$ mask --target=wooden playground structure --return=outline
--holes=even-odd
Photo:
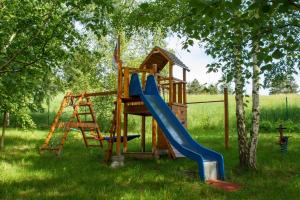
[[[229,147],[228,106],[228,93],[226,87],[224,90],[224,99],[216,101],[194,102],[187,102],[186,81],[186,74],[191,70],[184,64],[173,54],[159,47],[155,47],[138,67],[123,67],[120,57],[120,48],[118,47],[115,53],[116,62],[118,67],[117,91],[110,91],[94,93],[84,93],[77,95],[69,93],[64,97],[59,110],[54,119],[44,143],[40,148],[40,152],[47,151],[52,151],[59,155],[63,148],[65,142],[70,131],[75,128],[80,130],[86,147],[103,147],[103,141],[108,141],[108,148],[105,155],[105,161],[109,161],[113,153],[113,146],[115,142],[115,153],[118,157],[122,154],[129,157],[144,158],[158,157],[163,154],[167,154],[172,158],[180,157],[180,153],[175,150],[168,141],[152,116],[143,103],[138,97],[129,97],[129,86],[131,74],[136,73],[140,75],[142,82],[144,88],[147,75],[151,74],[155,76],[160,93],[165,97],[165,101],[183,125],[187,128],[187,108],[188,104],[203,103],[211,103],[224,102],[224,119],[225,141],[225,148]],[[103,136],[100,128],[97,122],[91,99],[96,96],[106,96],[111,95],[116,96],[115,105],[109,136]],[[133,115],[141,117],[141,130],[140,135],[141,143],[140,142],[141,152],[130,152],[128,149],[128,141],[140,136],[134,135],[128,135],[128,118]],[[146,153],[146,118],[151,117],[151,133],[151,151]],[[50,146],[50,139],[54,136],[57,129],[62,129],[63,135],[58,145],[54,146]],[[73,113],[67,122],[63,122],[61,116],[67,106],[73,107]],[[174,72],[175,68],[181,70],[182,74],[182,78],[174,78]],[[88,120],[85,119],[88,115]]]

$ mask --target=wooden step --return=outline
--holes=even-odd
[[[58,123],[58,124],[56,128],[85,128],[83,129],[90,128],[98,128],[98,124],[94,122],[90,123],[86,122],[62,122]]]
[[[86,102],[82,103],[79,103],[78,106],[91,106],[93,104],[90,102]]]

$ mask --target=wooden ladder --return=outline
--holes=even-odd
[[[102,141],[102,137],[99,126],[96,121],[96,117],[89,97],[86,97],[84,93],[78,96],[74,96],[69,93],[67,93],[63,100],[59,109],[50,128],[49,132],[43,144],[40,148],[40,154],[46,150],[55,152],[58,156],[60,154],[63,148],[64,144],[71,129],[72,128],[77,128],[81,131],[86,148],[87,147],[98,146],[103,147]],[[63,135],[61,139],[59,144],[54,147],[52,147],[48,144],[58,128],[63,128]],[[65,122],[61,122],[64,109],[68,106],[73,106],[73,112],[69,119],[69,121]],[[89,144],[88,140],[95,140],[95,137],[99,138],[99,145],[95,145]],[[89,114],[91,117],[91,121],[82,121],[80,116],[88,116]],[[85,107],[89,108],[89,112],[80,112],[80,107]],[[88,136],[85,134],[89,131],[94,136]]]

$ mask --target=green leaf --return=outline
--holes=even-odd
[[[279,59],[283,57],[285,55],[278,49],[277,49],[272,53],[272,57],[276,59]]]

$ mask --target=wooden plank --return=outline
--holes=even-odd
[[[229,119],[228,102],[228,89],[224,87],[224,124],[225,144],[225,148],[228,149],[229,147]]]
[[[103,92],[87,93],[84,94],[84,97],[89,97],[102,96],[117,95],[117,91],[103,91]],[[77,98],[80,97],[80,94],[78,95],[73,95],[71,96]]]
[[[204,101],[192,102],[188,102],[185,104],[196,104],[209,103],[213,103],[224,102],[224,100],[215,100],[211,101]]]
[[[67,127],[72,128],[98,128],[98,124],[94,123],[90,123],[78,122],[61,122],[57,124],[56,128],[69,128]]]
[[[169,104],[172,104],[173,102],[173,79],[172,81],[173,73],[173,65],[170,61],[169,66]]]
[[[146,117],[144,116],[142,116],[142,120],[141,124],[142,122],[141,131],[141,146],[142,152],[145,152],[145,129]]]
[[[126,68],[124,70],[124,98],[129,98],[129,70],[130,69]]]
[[[142,72],[142,76],[141,80],[142,84],[142,88],[145,88],[146,80],[146,72]]]
[[[131,97],[127,98],[122,98],[122,102],[124,103],[133,102],[141,102],[141,99],[136,97]]]
[[[183,104],[186,104],[187,100],[186,91],[186,69],[183,69],[183,82],[184,80],[183,87]]]
[[[182,104],[183,103],[182,99],[183,100],[182,96],[184,95],[182,94],[183,92],[182,88],[183,84],[184,83],[179,83],[178,86],[178,103]]]
[[[152,153],[156,153],[157,145],[157,124],[156,120],[152,117]]]
[[[128,114],[124,114],[124,125],[123,130],[124,128],[124,132],[123,136],[124,134],[123,141],[123,153],[126,153],[128,148],[127,136],[128,134]]]
[[[176,85],[178,84],[173,83],[173,103],[177,103],[177,86]]]
[[[122,68],[125,69],[123,70],[128,69],[130,73],[142,73],[143,72],[148,73],[152,73],[152,69],[150,69],[144,68],[144,65],[143,68],[139,68],[126,67]]]
[[[118,47],[117,51],[118,55],[117,55],[118,73],[118,80],[117,89],[118,87],[117,94],[117,102],[116,119],[116,131],[117,135],[116,148],[116,155],[119,156],[121,155],[121,121],[122,103],[122,62],[120,59],[120,35],[118,38]]]

